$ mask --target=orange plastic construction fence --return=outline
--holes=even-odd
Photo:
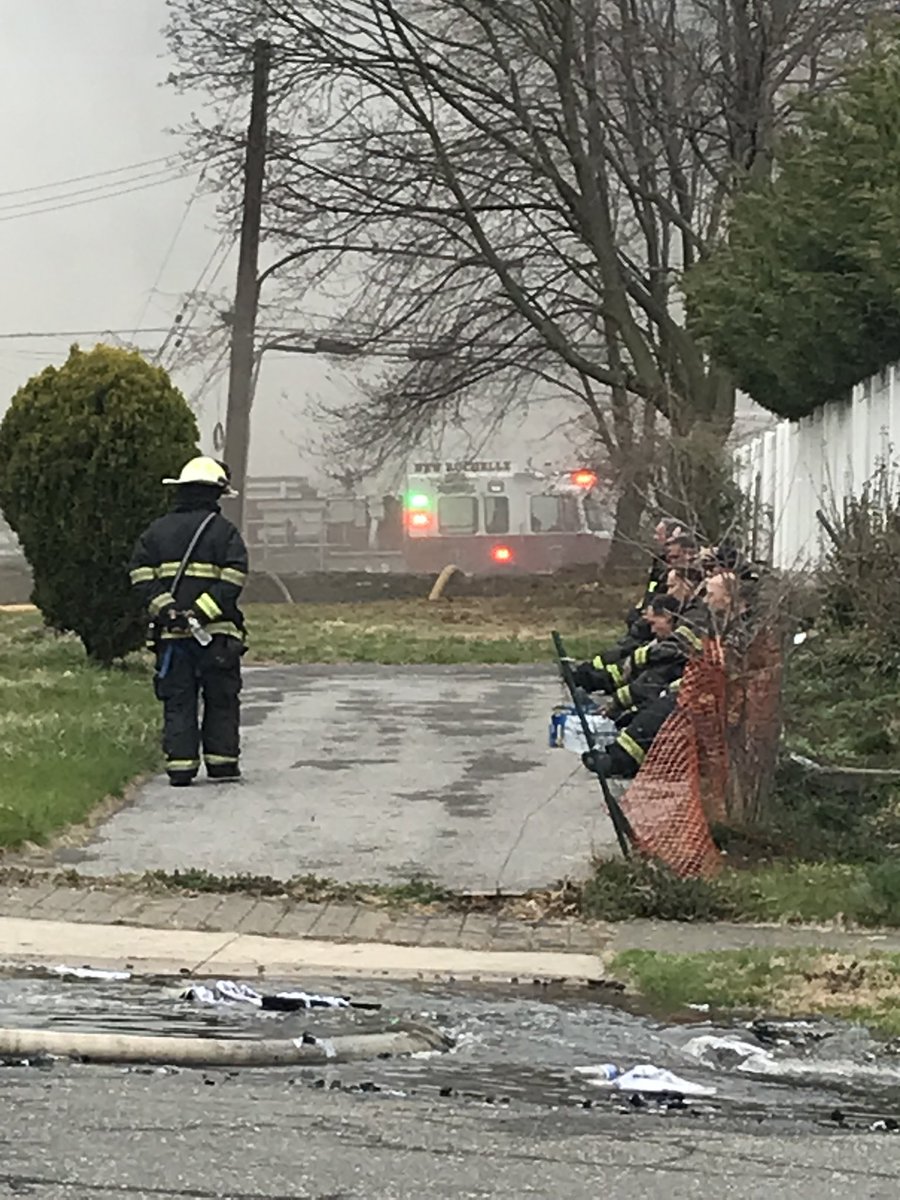
[[[681,877],[714,876],[722,867],[722,858],[709,829],[730,817],[730,795],[745,797],[752,788],[745,777],[756,768],[748,760],[748,750],[757,746],[773,759],[777,740],[780,687],[780,656],[771,638],[757,636],[746,650],[723,649],[721,641],[707,641],[703,655],[689,663],[681,683],[677,705],[655,738],[643,765],[619,802],[634,832],[637,851],[658,860]],[[742,818],[751,804],[741,800]]]

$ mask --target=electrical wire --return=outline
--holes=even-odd
[[[34,208],[63,202],[87,196],[104,195],[111,189],[116,189],[144,181],[163,177],[181,168],[175,160],[169,160],[168,165],[149,171],[141,172],[114,182],[106,182],[88,187],[30,200],[17,200],[10,203],[0,203],[0,213],[30,210]]]
[[[121,167],[94,172],[57,181],[50,183],[0,191],[0,199],[52,190],[95,179],[125,174],[172,161],[175,156],[167,155]]]
[[[190,330],[200,307],[194,303],[205,284],[209,289],[213,286],[225,265],[230,251],[229,241],[231,234],[224,232],[206,262],[197,281],[183,302],[181,308],[177,314],[154,358],[154,362],[160,362],[174,337],[176,351],[180,348],[184,334]],[[220,262],[207,283],[206,277],[218,255],[221,255]],[[193,304],[194,310],[190,311]]]
[[[4,223],[61,211],[144,191],[184,179],[189,173],[186,169],[161,178],[132,187],[127,187],[100,195],[75,200],[68,203],[56,204],[41,208],[34,208],[19,212],[4,215],[0,214],[0,224]]]
[[[146,318],[153,297],[157,294],[160,284],[184,229],[193,206],[197,200],[213,159],[209,158],[204,164],[191,194],[186,203],[183,213],[164,256],[155,280],[147,294],[139,317],[135,324],[136,328],[140,326]],[[230,104],[223,121],[223,128],[228,126],[239,98],[235,95]],[[162,354],[162,347],[158,353]],[[178,317],[174,323],[178,323]]]
[[[209,160],[204,165],[198,177],[194,188],[185,205],[179,222],[167,249],[165,253],[153,284],[147,294],[139,317],[135,324],[136,330],[146,318],[152,299],[156,295],[166,270],[173,256],[175,249],[187,223],[188,218],[199,196],[201,187],[205,181],[210,164]]]
[[[230,347],[227,339],[220,348],[213,361],[193,393],[191,403],[192,407],[198,414],[203,411],[203,404],[212,388],[220,383],[227,372],[228,366],[226,361]],[[217,423],[221,423],[221,392],[220,392],[217,405]]]
[[[5,341],[36,340],[58,339],[76,337],[129,336],[130,331],[126,330],[104,329],[76,329],[74,330],[37,331],[9,332],[0,332],[0,340]],[[157,327],[135,331],[143,335],[161,334],[167,332],[167,327]]]

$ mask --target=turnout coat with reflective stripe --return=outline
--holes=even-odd
[[[247,549],[239,531],[220,511],[216,502],[179,504],[169,513],[152,523],[138,540],[129,566],[131,581],[151,617],[155,618],[163,609],[174,607],[181,611],[191,609],[212,634],[243,638],[244,619],[237,602],[246,580],[248,567]],[[201,536],[174,597],[170,590],[182,559],[198,527],[211,511],[217,514]],[[166,631],[163,638],[191,636],[183,631]]]
[[[689,660],[703,653],[704,645],[702,635],[708,631],[709,615],[704,605],[697,601],[686,606],[678,618],[674,630],[668,637],[656,639],[636,649],[624,667],[623,682],[615,691],[609,713],[614,718],[632,709],[639,709],[657,698],[663,690],[672,688],[680,679]]]

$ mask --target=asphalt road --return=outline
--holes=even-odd
[[[187,791],[169,789],[164,779],[153,780],[81,850],[62,852],[60,860],[96,875],[198,867],[220,874],[250,873],[283,878],[311,872],[346,882],[397,883],[419,875],[462,891],[522,890],[585,874],[593,853],[613,853],[614,837],[597,786],[572,753],[547,748],[549,713],[562,697],[559,684],[549,669],[502,667],[353,667],[260,668],[245,673],[245,782],[227,789],[202,783]]]
[[[283,1073],[144,1075],[109,1068],[59,1067],[47,1072],[26,1068],[0,1068],[0,1091],[4,1117],[0,1130],[0,1196],[58,1200],[119,1200],[123,1197],[171,1197],[180,1200],[411,1200],[478,1197],[561,1200],[687,1200],[694,1197],[753,1200],[770,1195],[798,1200],[894,1198],[897,1193],[897,1136],[877,1134],[844,1134],[772,1124],[732,1129],[683,1116],[658,1117],[593,1110],[500,1109],[473,1103],[415,1100],[311,1090],[308,1082]]]

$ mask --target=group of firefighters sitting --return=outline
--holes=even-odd
[[[601,713],[615,722],[619,735],[603,748],[586,752],[582,758],[587,769],[605,776],[632,778],[637,774],[658,731],[676,706],[679,686],[688,662],[703,653],[705,639],[726,637],[740,641],[749,630],[757,573],[731,544],[703,547],[675,521],[664,520],[654,530],[658,546],[646,592],[640,605],[633,608],[626,617],[627,632],[617,643],[573,670],[575,684],[585,694],[603,694]]]

